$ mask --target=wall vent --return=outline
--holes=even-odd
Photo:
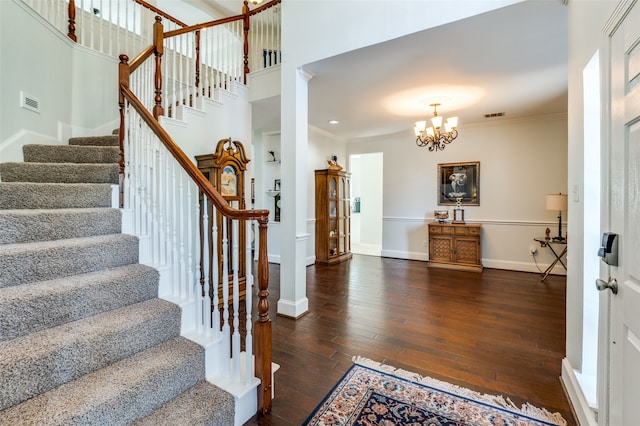
[[[20,106],[28,110],[38,113],[40,113],[40,103],[39,99],[22,91],[20,93]]]
[[[485,116],[485,118],[503,117],[507,114],[504,112],[500,112],[496,113],[491,113],[483,115]]]

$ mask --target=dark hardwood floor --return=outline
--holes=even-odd
[[[270,310],[273,323],[273,361],[281,366],[275,377],[275,396],[271,413],[248,421],[247,425],[299,425],[333,387],[352,364],[352,358],[357,355],[482,392],[507,396],[519,406],[524,402],[560,412],[570,425],[576,424],[559,379],[562,360],[565,354],[565,277],[550,276],[541,284],[539,274],[487,269],[482,274],[427,268],[425,262],[355,255],[351,261],[332,266],[311,266],[307,268],[307,296],[309,300],[309,313],[296,320],[275,315],[279,295],[279,265],[270,264]]]

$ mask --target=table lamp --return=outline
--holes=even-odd
[[[558,236],[552,238],[555,241],[564,241],[565,237],[562,237],[562,211],[567,210],[568,204],[568,198],[567,194],[548,194],[546,197],[546,210],[554,210],[558,211]]]

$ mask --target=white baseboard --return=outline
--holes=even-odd
[[[381,249],[381,257],[386,257],[404,259],[411,260],[428,261],[428,256],[426,253],[412,252],[393,250],[389,250]]]
[[[292,301],[281,299],[277,302],[277,314],[292,318],[297,318],[308,312],[308,300],[306,297],[296,301]]]
[[[540,273],[545,270],[548,265],[539,263],[537,267],[534,262],[518,262],[483,258],[482,263],[485,268],[503,269],[508,270],[525,272]],[[566,270],[561,266],[556,265],[552,270],[550,275],[559,275],[566,276]]]
[[[562,370],[560,378],[578,421],[581,426],[598,426],[596,414],[590,406],[581,388],[575,373],[568,360],[565,357],[562,362]]]

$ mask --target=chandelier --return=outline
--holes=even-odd
[[[446,144],[451,143],[458,136],[457,125],[458,117],[452,117],[448,119],[445,124],[445,132],[441,132],[443,117],[438,115],[436,107],[442,105],[438,103],[430,104],[430,106],[434,107],[434,115],[431,120],[433,127],[427,127],[427,121],[416,121],[414,129],[416,136],[416,143],[419,147],[423,147],[427,146],[430,151],[444,150]]]

